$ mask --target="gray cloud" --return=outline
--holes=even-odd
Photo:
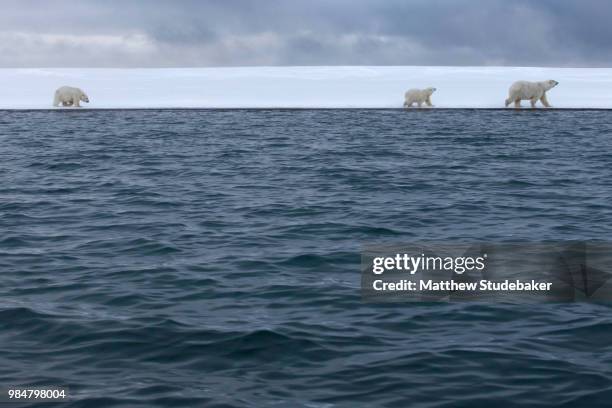
[[[471,65],[612,66],[612,27],[608,20],[612,13],[612,3],[607,0],[349,0],[89,0],[3,0],[0,22],[0,67],[87,67],[289,65]]]

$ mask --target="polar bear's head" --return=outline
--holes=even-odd
[[[83,92],[81,92],[80,99],[79,97],[80,101],[84,102],[89,103],[89,99],[87,95]]]
[[[431,96],[436,90],[437,89],[433,87],[429,87],[424,90],[424,91],[427,95]]]
[[[560,83],[554,80],[548,80],[544,82],[546,90],[549,90],[553,88],[559,84]]]

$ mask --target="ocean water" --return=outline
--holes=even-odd
[[[360,294],[360,250],[366,244],[436,241],[486,241],[609,240],[612,235],[612,111],[362,110],[192,110],[84,111],[0,111],[0,386],[68,386],[72,398],[61,407],[523,407],[609,407],[612,396],[612,306],[582,303],[533,305],[441,303],[363,304]]]

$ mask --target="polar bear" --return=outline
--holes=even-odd
[[[80,107],[80,101],[84,102],[89,103],[89,98],[81,89],[67,86],[63,86],[55,91],[53,106],[57,107],[61,104],[65,107],[69,106]]]
[[[507,108],[513,101],[515,109],[521,107],[520,100],[530,100],[531,107],[535,108],[536,103],[539,99],[543,105],[547,108],[551,107],[546,96],[546,92],[559,84],[559,81],[551,80],[537,82],[521,81],[514,82],[509,90],[509,96],[504,103]]]
[[[408,90],[405,94],[405,98],[404,107],[407,108],[412,107],[413,103],[417,103],[418,107],[421,108],[423,103],[430,107],[433,107],[431,100],[431,96],[436,90],[436,88],[430,87],[425,89],[412,89]]]

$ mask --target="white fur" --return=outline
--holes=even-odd
[[[509,106],[513,101],[516,108],[520,108],[520,104],[521,100],[530,100],[532,109],[538,100],[547,108],[550,106],[546,97],[546,92],[556,86],[559,82],[552,80],[538,82],[520,81],[515,82],[509,89],[509,95],[505,102],[505,107]]]
[[[407,108],[411,107],[416,102],[419,108],[425,103],[428,107],[433,107],[431,100],[431,96],[436,90],[436,88],[429,87],[431,88],[421,89],[412,89],[408,90],[405,94],[405,98],[404,107]]]
[[[89,99],[87,95],[80,89],[75,87],[63,86],[55,91],[53,106],[59,106],[61,103],[63,107],[69,106],[80,107],[80,101],[89,103]]]

